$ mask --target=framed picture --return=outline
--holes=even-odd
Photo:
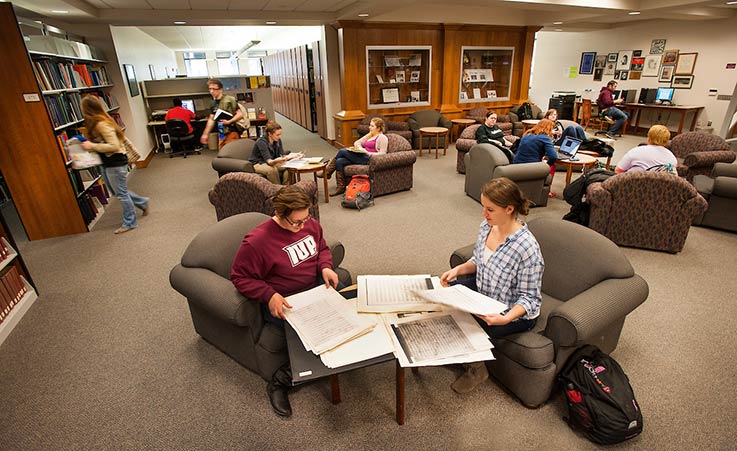
[[[679,53],[678,58],[675,70],[675,75],[688,75],[692,74],[694,69],[698,53]]]
[[[607,59],[607,55],[601,54],[600,54],[596,56],[594,65],[594,69],[603,69],[606,65]]]
[[[622,70],[620,76],[620,80],[628,80],[629,72],[625,70]]]
[[[136,78],[134,66],[129,64],[123,64],[124,72],[126,76],[128,84],[130,95],[131,97],[135,97],[140,94],[139,87]]]
[[[617,61],[616,70],[625,71],[629,70],[632,57],[632,50],[626,51],[620,51],[618,54]]]
[[[616,62],[617,60],[617,53],[609,53],[607,56],[607,61],[612,62]]]
[[[603,73],[604,69],[602,68],[595,68],[594,71],[593,81],[601,81],[603,77]]]
[[[405,81],[405,72],[403,71],[397,71],[395,72],[396,82],[399,83],[404,83]]]
[[[615,74],[615,67],[616,63],[614,62],[608,61],[604,69],[603,74],[605,76],[611,76]]]
[[[614,80],[619,80],[621,76],[622,71],[618,70],[616,70],[614,74]]]
[[[644,64],[645,58],[633,56],[632,60],[631,61],[631,65],[630,70],[635,71],[642,71]]]
[[[642,75],[644,77],[656,77],[659,75],[661,58],[660,55],[649,55],[645,57],[643,66]]]
[[[650,54],[657,54],[659,55],[664,53],[666,43],[666,39],[655,39],[651,41]]]
[[[634,50],[633,53],[633,57],[641,57],[642,55],[642,50]]]
[[[678,50],[665,50],[663,54],[661,65],[675,65],[677,61],[678,57]]]
[[[629,80],[640,80],[642,72],[640,71],[630,71],[629,74]]]
[[[592,74],[594,67],[594,61],[596,56],[596,52],[583,52],[581,58],[579,69],[579,74]]]
[[[673,77],[674,66],[669,66],[663,65],[665,66],[661,66],[660,76],[659,74],[658,82],[663,83],[669,83],[672,81]]]
[[[383,103],[395,103],[399,102],[399,88],[387,88],[382,90],[382,99]]]
[[[415,82],[419,82],[420,80],[420,71],[411,71],[410,74],[410,82],[414,83]]]
[[[495,98],[497,97],[496,90],[487,90],[487,98]]]
[[[681,89],[691,89],[693,83],[694,75],[675,75],[672,80],[671,87]]]

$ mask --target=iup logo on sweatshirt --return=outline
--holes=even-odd
[[[293,267],[294,267],[314,256],[317,254],[317,247],[314,239],[310,234],[298,241],[283,248],[283,249],[287,254]]]

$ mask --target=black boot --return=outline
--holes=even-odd
[[[276,414],[282,417],[289,417],[293,414],[288,397],[288,392],[292,385],[292,375],[290,365],[287,363],[276,371],[273,376],[267,387],[267,392],[273,409]]]

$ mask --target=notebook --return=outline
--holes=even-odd
[[[563,140],[558,151],[563,157],[568,159],[572,161],[576,160],[575,156],[582,142],[582,140],[568,136],[566,136]]]

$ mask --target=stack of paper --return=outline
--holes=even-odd
[[[377,313],[402,312],[435,311],[442,310],[442,306],[436,303],[427,301],[415,294],[414,290],[424,290],[441,288],[439,277],[427,275],[402,275],[398,276],[388,275],[367,275],[358,277],[358,311]]]
[[[326,367],[331,368],[335,368],[367,360],[394,352],[394,346],[388,332],[380,316],[373,314],[359,314],[359,317],[367,319],[376,326],[368,333],[342,344],[329,351],[320,354],[321,360]],[[343,301],[350,305],[355,311],[355,302]]]
[[[359,317],[352,305],[346,302],[340,294],[332,288],[326,288],[322,285],[310,290],[287,297],[286,299],[293,308],[284,310],[286,319],[296,332],[307,350],[319,355],[361,335],[368,333],[375,327],[375,323],[365,318]]]
[[[425,300],[449,306],[456,309],[474,314],[482,315],[497,314],[501,313],[508,309],[506,304],[477,292],[463,285],[458,284],[448,287],[443,287],[431,290],[415,290],[414,293]]]

